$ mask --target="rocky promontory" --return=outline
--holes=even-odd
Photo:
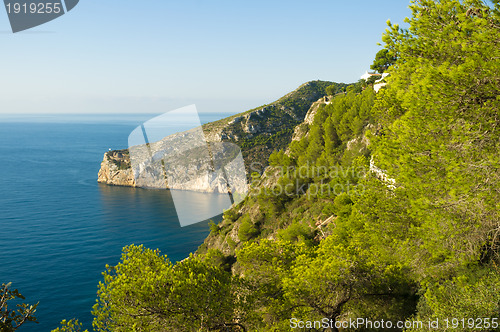
[[[311,106],[317,110],[318,104],[327,102],[325,89],[334,83],[325,81],[312,81],[302,85],[298,88],[275,102],[220,120],[202,125],[204,138],[209,144],[232,143],[240,148],[247,176],[254,172],[262,172],[268,164],[269,155],[275,150],[284,150],[291,141],[297,126],[303,125],[306,115],[309,121],[315,110],[311,110]],[[170,178],[165,174],[161,165],[154,166],[143,162],[139,165],[140,173],[136,168],[135,175],[131,165],[130,150],[120,150],[108,151],[104,155],[98,175],[98,182],[109,185],[151,188],[164,188],[190,190],[204,192],[227,192],[225,185],[228,175],[217,171],[213,172],[203,171],[203,165],[194,166],[203,174],[198,177],[199,181],[186,181],[177,168]],[[186,133],[178,133],[148,145],[151,154],[167,151],[173,146],[178,146],[179,142],[178,138]],[[346,85],[337,83],[339,91]],[[166,175],[170,181],[165,181]]]
[[[101,163],[101,167],[98,173],[98,182],[110,185],[127,186],[136,187],[136,183],[130,164],[130,156],[128,150],[114,150],[104,153],[103,161]]]

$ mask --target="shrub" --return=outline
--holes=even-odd
[[[245,216],[239,228],[238,234],[238,238],[243,242],[248,241],[253,238],[257,236],[260,232],[259,231],[251,221],[249,216]]]

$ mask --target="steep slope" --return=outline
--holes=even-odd
[[[312,103],[302,123],[296,126],[290,144],[279,153],[274,153],[271,159],[275,161],[259,176],[254,175],[250,192],[245,201],[225,212],[223,220],[217,225],[213,225],[212,231],[198,250],[197,254],[204,254],[211,250],[220,251],[229,261],[236,255],[236,251],[251,242],[267,239],[276,240],[280,238],[296,242],[300,237],[311,243],[318,243],[330,233],[330,228],[340,213],[336,210],[345,203],[335,202],[336,197],[356,190],[356,183],[369,171],[373,171],[368,164],[370,153],[369,148],[370,142],[366,135],[368,131],[376,132],[376,128],[370,121],[369,111],[373,105],[375,94],[371,88],[359,93],[348,87],[348,92],[331,96],[325,96]],[[322,159],[321,164],[317,165],[317,159]],[[239,269],[238,263],[232,267]],[[325,186],[329,189],[323,193]],[[350,127],[355,123],[359,125]],[[320,149],[320,154],[315,153]]]
[[[241,149],[248,177],[254,172],[261,172],[268,164],[269,157],[273,150],[285,149],[291,141],[295,127],[302,123],[309,109],[314,102],[326,95],[325,89],[334,83],[326,81],[312,81],[302,85],[298,88],[273,103],[260,107],[217,121],[206,124],[202,126],[205,137],[208,142],[229,142],[237,144]],[[98,182],[103,184],[138,187],[146,187],[135,180],[130,165],[130,157],[127,150],[105,152],[98,176]],[[199,191],[210,191],[210,189],[204,188],[182,186],[172,183],[169,188]],[[339,91],[348,84],[335,84]]]

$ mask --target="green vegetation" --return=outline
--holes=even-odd
[[[257,330],[288,330],[290,317],[308,320],[327,318],[335,320],[363,317],[373,319],[440,321],[457,317],[497,319],[500,315],[499,190],[499,85],[500,4],[490,8],[478,1],[450,1],[418,1],[412,6],[413,14],[408,32],[390,24],[384,39],[387,49],[378,55],[374,65],[383,58],[398,59],[396,63],[387,61],[379,66],[392,66],[388,87],[376,96],[369,88],[358,94],[353,88],[319,109],[306,137],[290,144],[290,155],[276,150],[270,157],[270,165],[305,170],[301,176],[290,170],[275,182],[279,185],[304,186],[302,191],[286,194],[269,191],[247,199],[248,212],[260,220],[262,236],[250,244],[237,244],[235,271],[240,271],[261,295],[260,317],[252,327]],[[370,157],[385,174],[385,178],[367,170]],[[322,228],[314,226],[331,216],[335,217]],[[466,325],[457,330],[476,330],[478,326]],[[264,240],[272,234],[277,234],[277,241]],[[329,189],[337,187],[339,191],[321,191],[322,185]],[[490,324],[487,330],[499,330],[498,325]]]
[[[315,164],[319,166],[335,166],[341,161],[342,157],[346,152],[347,143],[352,139],[362,134],[363,130],[370,121],[371,117],[370,113],[374,102],[375,95],[372,89],[366,89],[360,94],[355,93],[353,89],[349,89],[345,95],[340,95],[333,99],[332,103],[325,106],[321,106],[317,112],[312,126],[309,131],[309,135],[302,140],[292,142],[290,146],[291,156],[292,159],[298,167]],[[285,160],[284,164],[289,164]]]
[[[440,325],[438,330],[450,330],[453,318],[464,319],[453,331],[500,331],[500,162],[499,95],[500,41],[500,1],[494,0],[490,6],[479,0],[415,0],[411,6],[413,14],[408,31],[390,23],[383,39],[385,47],[374,63],[380,72],[389,68],[388,86],[377,94],[360,83],[349,86],[324,85],[325,92],[339,94],[328,104],[318,108],[312,124],[304,126],[306,135],[284,147],[278,146],[269,157],[270,166],[263,175],[253,173],[253,191],[243,202],[224,213],[224,221],[211,227],[212,232],[196,254],[174,265],[157,251],[135,246],[126,247],[119,265],[107,268],[93,310],[95,331],[289,331],[291,318],[310,321],[328,318],[333,331],[370,331],[376,328],[336,328],[334,323],[363,318],[378,321],[422,321],[424,326],[406,331],[434,330],[426,322],[449,319],[450,327]],[[287,100],[282,101],[286,107],[300,107],[301,99]],[[61,330],[71,332],[72,325],[65,321]],[[309,331],[325,330],[311,327]]]
[[[350,85],[342,83],[335,83],[324,81],[312,81],[304,84],[294,91],[281,98],[272,104],[248,111],[238,116],[249,116],[248,120],[244,119],[228,126],[223,130],[231,136],[227,140],[240,146],[247,169],[248,174],[253,173],[252,165],[258,165],[259,171],[268,166],[268,160],[270,155],[275,149],[279,150],[286,149],[291,141],[295,127],[301,123],[312,104],[320,98],[330,94],[335,95],[345,90]],[[259,129],[254,133],[249,133],[245,131],[242,125],[248,123]],[[205,126],[204,130],[209,131],[215,124]],[[264,111],[258,115],[253,112],[264,109]]]
[[[249,216],[247,215],[242,218],[238,233],[238,237],[242,242],[247,241],[255,237],[259,234],[259,231],[255,224],[251,221]]]
[[[99,331],[199,331],[224,330],[239,325],[246,315],[245,311],[236,312],[235,308],[245,309],[247,301],[244,288],[237,276],[233,276],[221,267],[212,262],[218,262],[211,255],[201,258],[192,256],[174,266],[166,256],[161,256],[159,252],[133,245],[124,248],[122,260],[117,266],[108,267],[104,275],[104,283],[100,283],[98,293],[99,299],[93,309],[94,319],[93,327]]]
[[[0,288],[0,331],[5,332],[10,332],[15,331],[21,327],[26,322],[38,322],[34,314],[39,303],[32,305],[21,303],[16,305],[17,310],[9,309],[9,301],[25,300],[25,297],[16,289],[11,290],[11,283],[3,284]]]
[[[300,88],[278,100],[278,103],[289,109],[295,110],[300,112],[298,115],[303,118],[307,112],[307,111],[313,102],[326,95],[334,95],[341,92],[349,86],[349,84],[320,81],[311,81],[301,86]]]
[[[64,320],[61,323],[61,327],[57,328],[51,332],[88,332],[88,330],[86,330],[82,331],[82,323],[75,319],[73,319],[68,321]]]
[[[389,69],[389,67],[395,64],[397,60],[397,58],[391,54],[389,50],[384,48],[377,53],[374,62],[371,66],[370,68],[379,72],[379,73],[383,73]]]

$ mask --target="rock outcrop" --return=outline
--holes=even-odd
[[[127,186],[136,187],[136,183],[130,164],[130,158],[128,150],[117,150],[115,151],[109,151],[104,154],[103,160],[101,163],[101,167],[98,174],[98,182],[110,185]]]

